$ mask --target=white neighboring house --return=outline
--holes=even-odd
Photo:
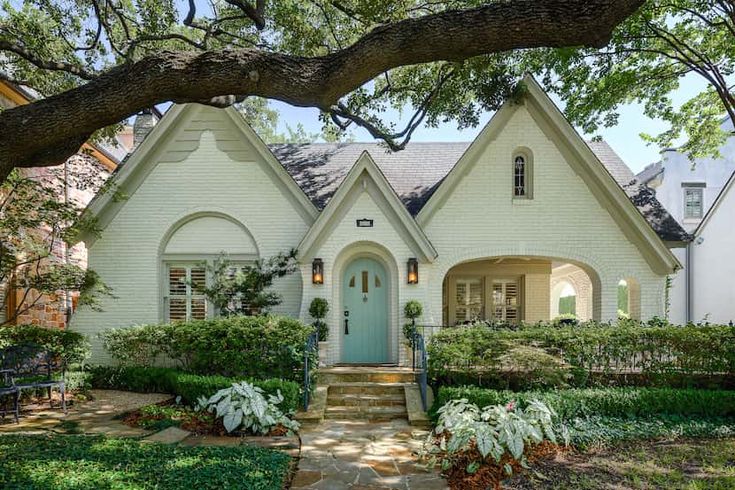
[[[720,158],[698,158],[693,162],[685,155],[673,149],[664,151],[660,162],[647,166],[637,177],[637,181],[654,189],[657,198],[686,231],[693,235],[691,243],[685,248],[672,250],[684,267],[673,278],[670,293],[670,321],[680,324],[705,320],[716,323],[727,323],[735,320],[735,263],[732,259],[735,248],[735,211],[731,189],[735,165],[735,135],[729,137],[720,149]],[[727,117],[721,127],[729,133],[733,133],[733,122]]]
[[[215,316],[207,300],[187,286],[188,280],[207,280],[202,265],[224,250],[233,260],[245,262],[297,247],[301,273],[284,278],[275,286],[284,301],[275,311],[310,321],[307,308],[314,297],[326,298],[330,305],[327,363],[406,363],[402,306],[414,299],[424,304],[423,325],[453,325],[479,319],[532,322],[551,319],[552,271],[563,268],[564,274],[584,276],[588,284],[585,308],[590,319],[609,320],[617,317],[617,285],[622,278],[631,284],[629,301],[632,316],[645,319],[664,313],[665,281],[680,265],[667,246],[681,245],[686,234],[649,194],[621,187],[618,162],[610,160],[609,147],[594,149],[582,140],[534,80],[527,77],[524,99],[506,102],[472,143],[415,143],[392,155],[375,143],[264,145],[237,111],[193,104],[173,106],[113,177],[128,199],[120,202],[103,193],[87,209],[102,229],[101,235],[81,236],[89,248],[89,264],[114,291],[117,298],[104,300],[103,311],[79,310],[71,328],[91,336],[94,362],[109,361],[95,334],[104,329],[139,324]]]

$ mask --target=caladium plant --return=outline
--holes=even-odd
[[[525,466],[524,450],[527,444],[537,444],[546,440],[557,444],[557,435],[562,437],[564,444],[568,444],[568,432],[564,425],[554,426],[556,415],[552,408],[539,401],[531,401],[525,409],[516,408],[514,404],[489,406],[482,409],[464,399],[450,401],[438,410],[439,420],[424,449],[424,458],[432,465],[440,459],[443,468],[451,467],[453,456],[469,451],[475,446],[483,459],[491,457],[497,464],[506,453]],[[505,465],[507,472],[511,465]]]
[[[290,419],[282,412],[278,406],[284,399],[279,390],[276,395],[268,395],[267,399],[262,389],[245,381],[235,383],[229,388],[220,390],[209,398],[202,397],[198,400],[197,409],[215,413],[216,417],[223,419],[223,424],[228,433],[238,429],[250,431],[257,434],[266,434],[273,428],[280,425],[288,429],[289,433],[297,431],[299,427],[298,423]]]

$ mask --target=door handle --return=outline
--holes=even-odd
[[[349,334],[349,321],[346,317],[344,321],[344,334],[347,335]]]

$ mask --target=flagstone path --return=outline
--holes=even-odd
[[[48,402],[23,406],[23,412],[17,425],[11,415],[0,421],[0,433],[6,432],[39,433],[46,431],[103,434],[113,437],[137,437],[147,435],[152,431],[131,427],[126,425],[116,418],[122,413],[136,409],[142,406],[157,403],[169,399],[172,395],[162,394],[147,394],[113,390],[91,390],[92,400],[74,403],[68,407],[68,412],[66,416],[59,406],[58,400],[54,404],[54,408],[50,408]]]
[[[292,485],[292,490],[313,489],[348,489],[357,490],[402,489],[443,490],[448,488],[445,480],[435,471],[429,471],[416,465],[416,454],[429,432],[409,426],[405,419],[379,423],[357,421],[330,420],[311,428],[304,428],[301,432],[301,458]]]

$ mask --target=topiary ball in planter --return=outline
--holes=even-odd
[[[414,321],[421,316],[423,312],[423,308],[420,302],[415,300],[411,300],[406,303],[404,307],[404,316],[413,322]]]
[[[321,342],[326,341],[328,337],[328,329],[327,324],[323,320],[326,316],[329,310],[328,300],[322,298],[314,298],[310,304],[309,310],[309,314],[315,319],[314,326],[317,330],[318,334],[318,340]]]

